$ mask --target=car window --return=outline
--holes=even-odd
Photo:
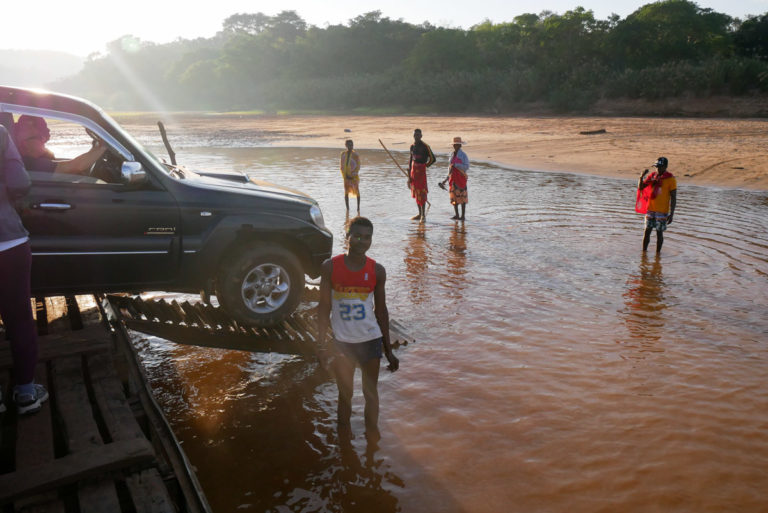
[[[120,169],[124,160],[119,153],[111,149],[107,143],[101,142],[106,151],[94,152],[94,139],[83,125],[74,122],[43,118],[37,118],[33,121],[20,118],[17,121],[17,145],[22,156],[26,167],[34,181],[42,181],[95,184],[104,185],[121,183]]]

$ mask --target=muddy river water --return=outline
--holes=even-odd
[[[195,468],[214,511],[479,512],[755,512],[768,510],[768,332],[768,195],[762,192],[696,187],[680,182],[676,219],[667,231],[662,257],[641,254],[642,220],[633,210],[634,184],[630,181],[566,174],[519,171],[475,162],[470,171],[467,222],[453,221],[447,193],[436,186],[446,173],[446,148],[435,147],[443,152],[429,177],[431,207],[424,225],[409,220],[416,212],[402,176],[381,151],[362,150],[361,212],[376,225],[370,255],[386,267],[389,314],[403,324],[418,341],[398,351],[402,369],[394,374],[383,372],[380,384],[382,441],[370,447],[363,436],[361,392],[355,393],[352,444],[339,446],[335,433],[335,386],[311,363],[299,358],[187,347],[139,334],[135,337],[157,395]],[[192,168],[240,171],[304,191],[318,200],[334,237],[334,252],[340,252],[346,216],[337,161],[340,150],[252,147],[197,140],[176,148],[178,160]]]

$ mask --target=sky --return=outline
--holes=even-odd
[[[496,23],[508,21],[523,13],[539,13],[545,9],[560,14],[580,6],[593,11],[596,18],[605,19],[614,12],[623,18],[650,1],[618,0],[397,0],[380,1],[296,0],[265,1],[259,0],[215,0],[211,2],[194,2],[190,0],[134,0],[119,2],[105,2],[101,0],[44,0],[40,2],[7,0],[2,7],[3,28],[0,32],[0,49],[41,49],[62,51],[84,57],[94,52],[103,52],[107,43],[128,34],[153,43],[165,43],[181,38],[211,37],[221,28],[223,20],[232,14],[262,12],[271,16],[283,10],[294,10],[309,24],[323,27],[329,24],[345,24],[350,19],[369,11],[381,10],[383,16],[418,24],[428,20],[432,25],[467,28],[488,19]],[[699,0],[697,5],[743,19],[748,15],[760,15],[768,12],[768,0]]]

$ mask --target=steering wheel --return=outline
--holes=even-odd
[[[88,174],[92,177],[102,180],[108,183],[121,183],[122,179],[122,174],[121,170],[123,159],[111,151],[111,149],[107,149],[103,155],[92,165]]]
[[[91,167],[88,173],[89,176],[102,180],[108,183],[120,183],[122,179],[121,167],[123,162],[122,158],[112,152],[109,147],[105,152]],[[93,144],[100,143],[104,144],[101,138],[91,130],[89,128],[85,128],[86,133],[92,138]]]

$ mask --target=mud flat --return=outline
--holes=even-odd
[[[571,172],[633,179],[661,155],[669,157],[671,170],[682,183],[767,190],[768,181],[768,119],[615,117],[474,117],[414,116],[265,116],[228,114],[215,116],[219,121],[215,130],[250,130],[271,135],[269,144],[276,146],[343,147],[344,138],[352,137],[357,148],[379,149],[379,138],[392,150],[407,151],[413,129],[419,127],[434,151],[448,153],[453,136],[460,136],[469,142],[465,148],[471,159],[488,161],[518,169]],[[205,122],[199,118],[193,122]]]

